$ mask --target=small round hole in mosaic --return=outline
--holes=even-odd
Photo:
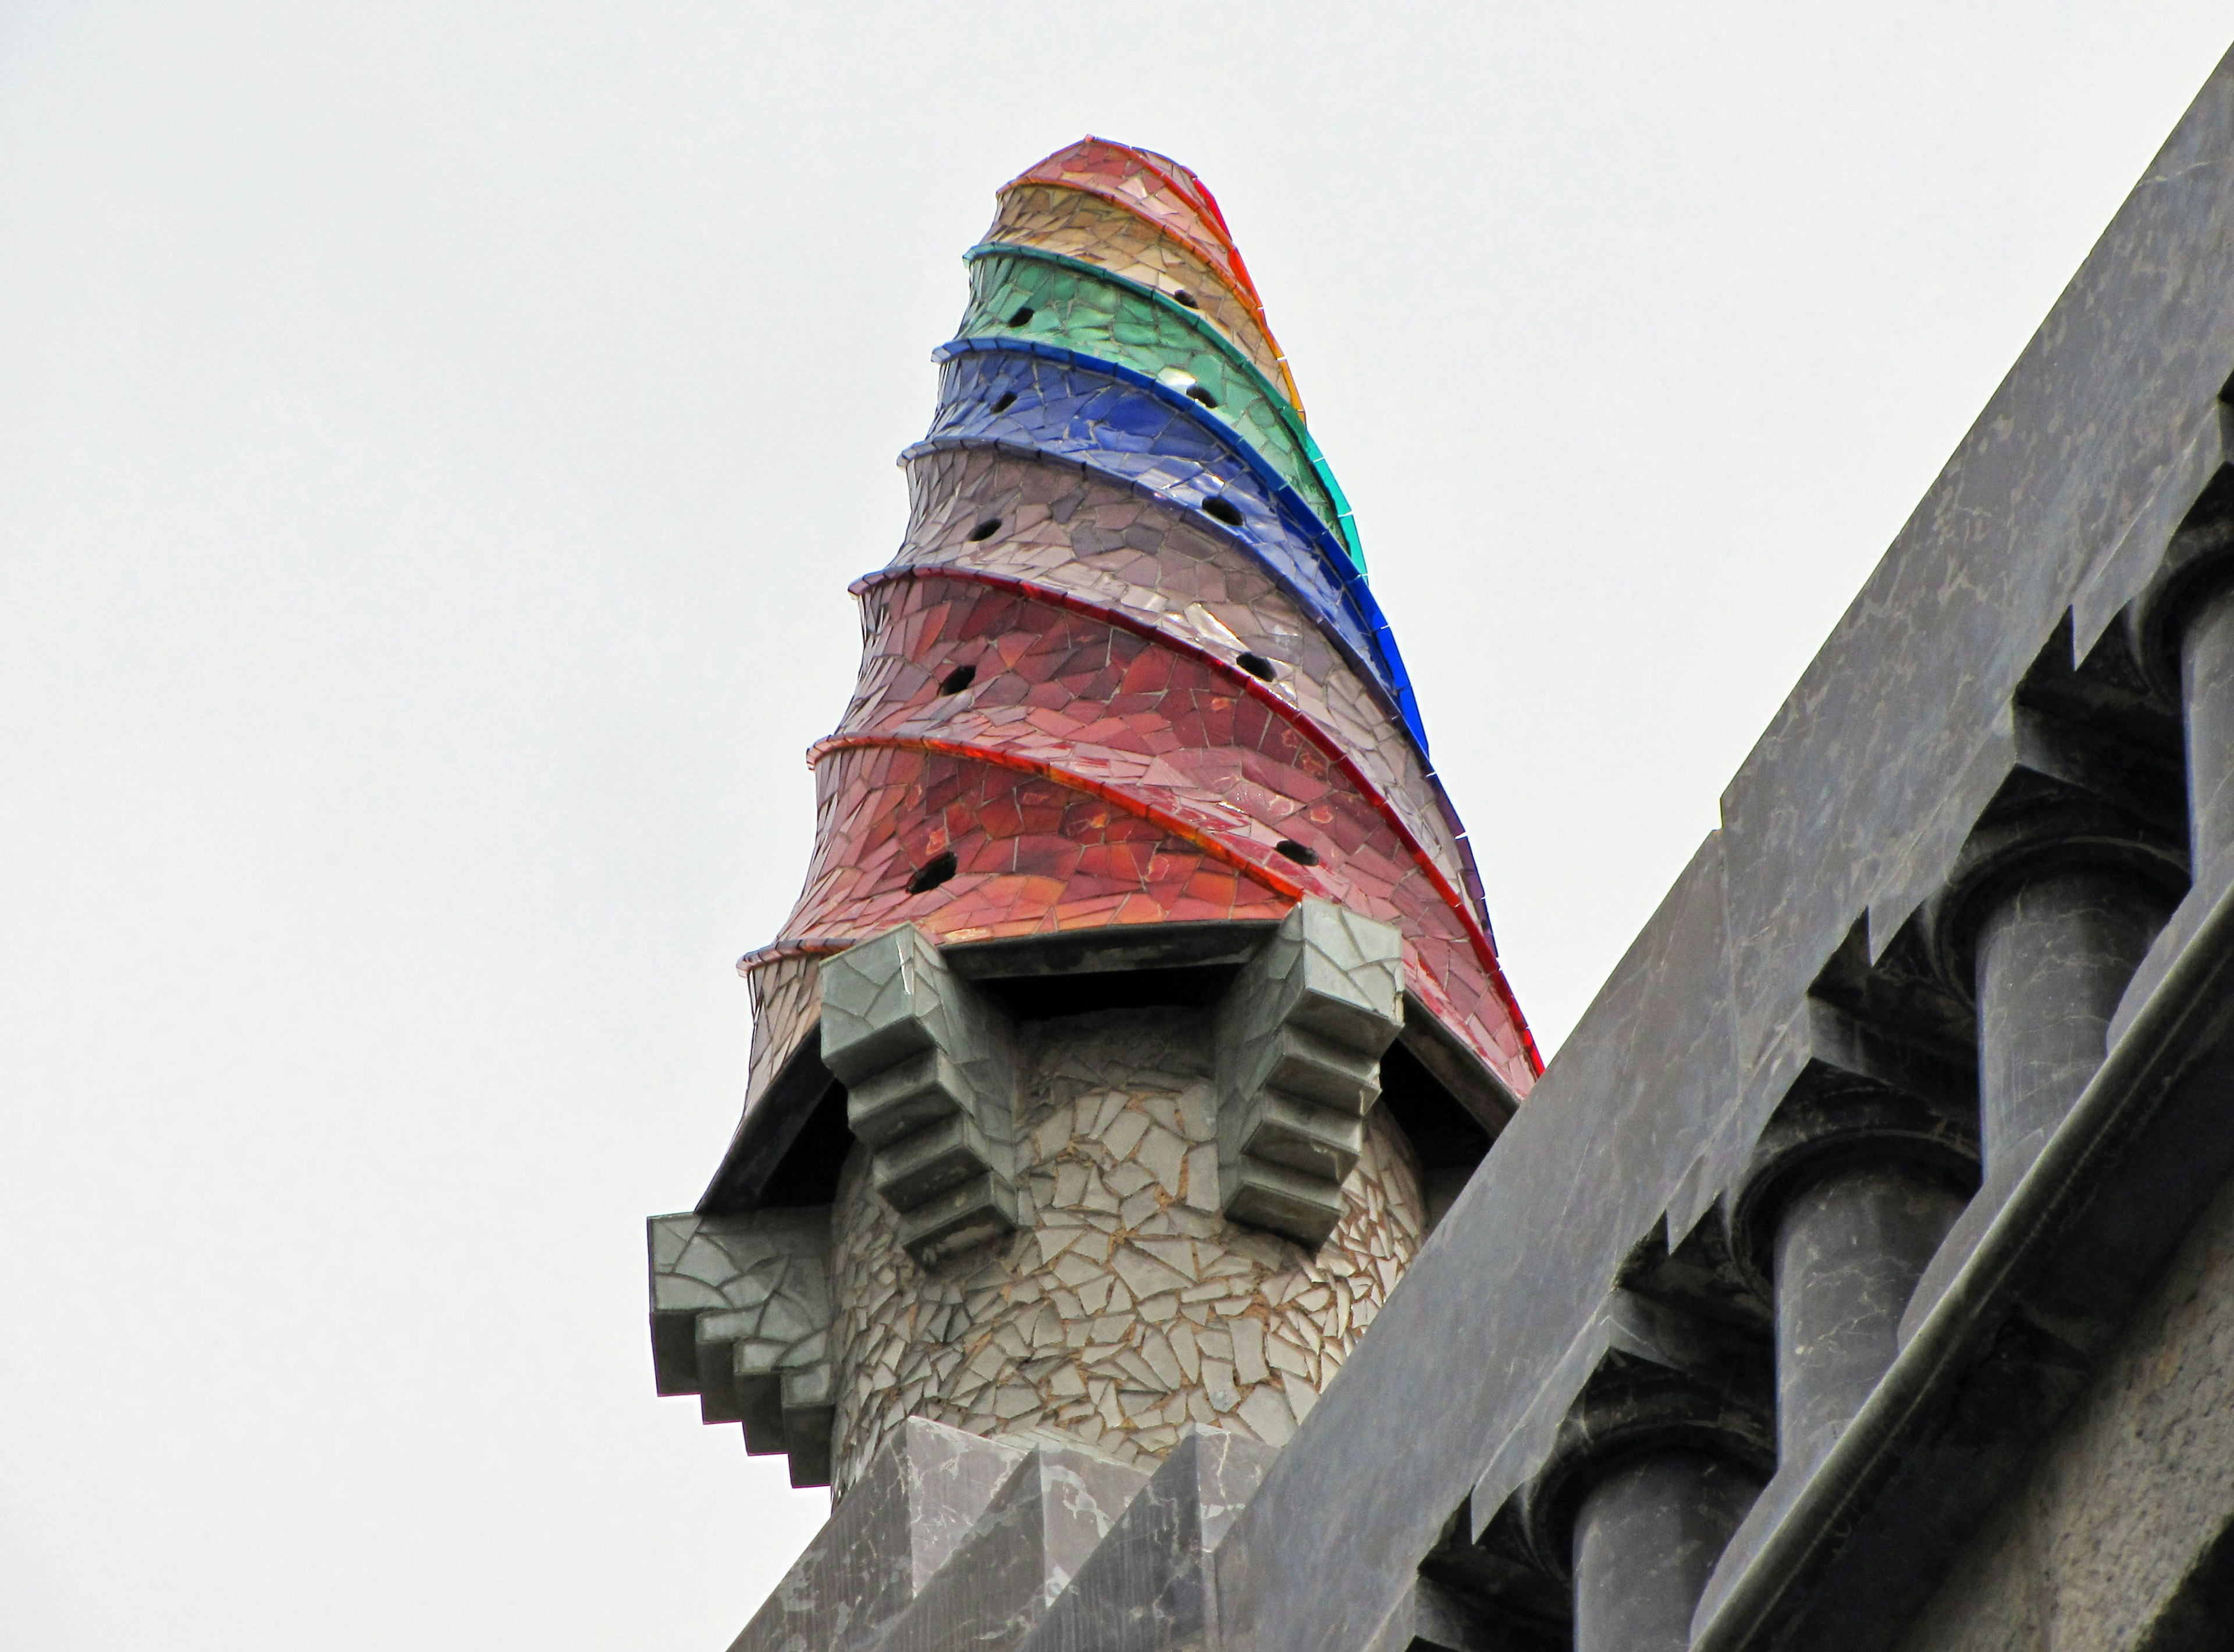
[[[909,894],[921,894],[944,884],[955,875],[958,864],[957,855],[950,849],[935,856],[920,868],[909,878],[906,886]]]

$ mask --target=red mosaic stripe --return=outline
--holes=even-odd
[[[975,586],[999,594],[1020,611],[963,629],[949,648],[924,647],[920,636],[883,637],[885,616],[871,614],[872,643],[855,702],[837,740],[817,743],[809,761],[844,742],[859,743],[865,729],[881,727],[891,738],[924,738],[910,724],[951,721],[959,703],[932,694],[934,681],[976,643],[1010,650],[1003,669],[1013,669],[1068,624],[1081,621],[1127,638],[1141,661],[1160,653],[1183,660],[1195,680],[1180,687],[1246,701],[1282,731],[1308,744],[1328,775],[1373,814],[1375,824],[1433,889],[1440,915],[1403,893],[1401,877],[1355,877],[1368,836],[1351,825],[1329,864],[1308,872],[1273,859],[1269,839],[1287,835],[1280,814],[1260,808],[1239,821],[1220,817],[1230,811],[1196,806],[1219,789],[1210,786],[1190,800],[1184,779],[1168,775],[1159,783],[1128,770],[1127,760],[1149,755],[1139,741],[1105,748],[1107,717],[1075,710],[1116,703],[1128,687],[1122,676],[1070,683],[1066,692],[1041,695],[1030,711],[1039,724],[1007,730],[972,723],[973,739],[947,742],[987,761],[1019,761],[1048,775],[1106,795],[1120,806],[1138,807],[1193,840],[1223,845],[1221,835],[1261,831],[1236,858],[1276,887],[1295,887],[1401,917],[1407,930],[1454,923],[1491,992],[1515,1028],[1532,1079],[1539,1060],[1491,943],[1465,897],[1366,774],[1330,736],[1275,690],[1208,649],[1193,645],[1130,616],[1066,592],[980,571],[921,565],[881,571],[852,587],[866,598],[898,584]],[[1233,730],[1171,732],[1197,760],[1232,750]],[[1161,810],[1139,794],[1149,784],[1173,791],[1173,801]],[[1284,780],[1294,796],[1292,775],[1253,775],[1243,781],[1269,781],[1276,795]],[[1173,689],[1167,669],[1156,678],[1158,695]],[[1104,779],[1083,772],[1081,754],[1104,772]],[[1043,748],[1026,756],[1011,748],[1010,741]],[[1308,842],[1316,834],[1305,824],[1295,834]],[[1250,754],[1262,760],[1262,730]],[[948,604],[914,611],[944,614]],[[1176,754],[1167,750],[1159,760],[1168,768]],[[1144,691],[1136,681],[1130,689],[1136,700]],[[1066,649],[1085,639],[1065,637]]]
[[[912,921],[942,940],[956,941],[1121,924],[1282,916],[1297,899],[1217,847],[1186,838],[1137,810],[1012,761],[891,742],[866,742],[829,749],[818,767],[818,835],[807,883],[777,946],[748,957],[745,967],[835,941],[849,943]],[[951,874],[935,885],[911,890],[910,881],[947,853],[955,857]]]

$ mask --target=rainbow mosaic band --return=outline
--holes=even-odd
[[[1401,657],[1368,584],[1349,506],[1312,438],[1251,279],[1209,190],[1168,159],[1089,137],[1004,186],[991,233],[969,257],[971,297],[957,336],[939,349],[939,404],[926,437],[902,454],[913,505],[906,539],[887,569],[859,583],[866,645],[856,693],[840,728],[809,752],[819,796],[816,846],[806,887],[776,943],[742,961],[755,992],[754,1094],[813,1023],[818,957],[911,921],[944,944],[1127,924],[1277,918],[1306,897],[1322,898],[1394,925],[1405,937],[1408,986],[1418,1003],[1523,1094],[1541,1063],[1498,962],[1469,844],[1433,769]]]
[[[1040,247],[1141,282],[1208,316],[1241,347],[1255,355],[1300,414],[1303,403],[1251,278],[1212,193],[1186,167],[1155,153],[1089,136],[1040,162],[997,192],[998,211],[985,241]]]

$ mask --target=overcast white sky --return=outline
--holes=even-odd
[[[735,1120],[748,1026],[735,956],[769,938],[799,885],[813,821],[803,749],[842,709],[858,650],[847,581],[888,558],[905,516],[894,454],[928,422],[934,373],[996,184],[1086,130],[1175,153],[1219,193],[1361,522],[1451,788],[1473,828],[1509,971],[1546,1045],[1555,1045],[1704,832],[1724,781],[2234,33],[2223,0],[1624,4],[753,7],[646,3],[114,4],[0,0],[0,1642],[11,1649],[720,1649],[820,1522],[826,1504],[650,1388],[640,1222],[695,1199]]]

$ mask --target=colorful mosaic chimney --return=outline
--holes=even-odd
[[[1409,679],[1370,587],[1351,509],[1308,430],[1292,376],[1214,199],[1189,171],[1154,153],[1089,137],[1006,185],[988,238],[968,254],[971,297],[957,337],[939,349],[940,401],[928,436],[902,454],[913,501],[906,539],[889,566],[859,581],[866,656],[838,731],[813,746],[819,831],[805,890],[776,942],[743,958],[756,1021],[744,1120],[697,1210],[652,1223],[654,1336],[662,1392],[698,1394],[708,1421],[742,1421],[751,1450],[788,1452],[799,1482],[851,1484],[900,1420],[915,1414],[983,1435],[1072,1441],[1126,1463],[1160,1456],[1191,1420],[1279,1444],[1312,1401],[1540,1068],[1497,957],[1465,833],[1433,772]]]

